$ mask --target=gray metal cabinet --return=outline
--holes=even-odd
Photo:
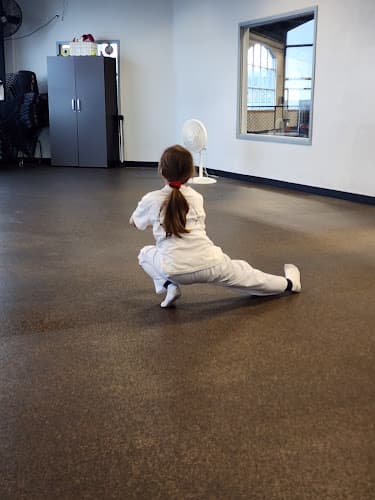
[[[106,167],[118,164],[119,160],[118,114],[117,105],[116,70],[114,59],[100,56],[56,56],[47,58],[48,80],[48,96],[49,108],[51,159],[52,166]]]

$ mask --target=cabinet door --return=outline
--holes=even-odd
[[[52,165],[68,166],[78,166],[77,131],[77,123],[75,107],[76,105],[76,91],[75,84],[74,63],[72,59],[68,57],[47,57],[48,79],[49,123],[50,144],[51,150],[51,161]]]
[[[106,120],[105,97],[104,62],[102,57],[96,57],[83,56],[79,57],[75,57],[76,93],[78,106],[77,110],[79,165],[82,167],[107,167],[107,141]]]

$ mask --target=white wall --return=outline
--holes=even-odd
[[[34,71],[37,75],[40,91],[47,90],[47,56],[56,54],[56,40],[70,40],[85,33],[92,33],[96,39],[120,39],[121,62],[120,67],[122,113],[124,114],[126,160],[156,161],[164,147],[175,140],[174,114],[175,106],[172,59],[172,0],[64,0],[17,0],[23,11],[23,23],[15,37],[28,33],[45,23],[56,14],[61,15],[65,4],[64,20],[55,20],[45,28],[27,38],[13,42],[13,49],[7,44],[7,71],[24,69]],[[45,157],[49,152],[48,139],[44,143]]]
[[[375,23],[375,2],[370,0],[223,0],[85,0],[77,1],[67,0],[64,22],[57,21],[28,39],[14,43],[14,54],[7,54],[15,69],[30,69],[36,72],[40,82],[46,79],[46,56],[54,54],[56,40],[68,39],[89,31],[99,38],[112,38],[121,40],[121,89],[123,112],[126,118],[126,160],[157,161],[165,146],[181,140],[180,130],[184,120],[194,117],[202,120],[207,126],[209,137],[207,160],[210,168],[367,195],[375,196],[375,156],[373,149],[375,126],[375,95],[373,91],[375,50],[373,27]],[[285,13],[318,5],[318,24],[313,136],[312,146],[293,145],[240,140],[236,138],[237,101],[238,23]],[[29,31],[61,11],[64,0],[18,0],[23,7],[24,23],[19,34]]]
[[[372,31],[375,21],[375,0],[262,0],[199,0],[175,1],[174,43],[176,75],[177,111],[176,126],[180,127],[184,120],[190,117],[201,119],[206,125],[209,135],[208,152],[208,166],[216,169],[362,194],[375,196],[375,94],[373,90],[375,75],[375,38]],[[311,146],[236,140],[237,66],[237,39],[238,23],[307,8],[318,4],[318,22],[313,141]]]

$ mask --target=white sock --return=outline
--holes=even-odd
[[[161,302],[160,306],[163,308],[167,308],[172,306],[177,299],[181,296],[181,292],[179,286],[173,283],[170,283],[167,288],[167,293],[165,299]]]
[[[292,284],[292,291],[296,293],[300,292],[301,290],[301,283],[300,272],[298,268],[295,265],[291,264],[286,264],[285,263],[284,268],[285,277],[291,280]]]

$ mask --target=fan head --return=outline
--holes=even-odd
[[[183,142],[185,146],[189,151],[194,152],[199,152],[203,150],[206,146],[207,142],[207,131],[203,123],[198,120],[194,119],[190,119],[183,124],[182,133]]]
[[[15,34],[20,27],[22,22],[22,12],[20,7],[15,0],[0,0],[0,21],[2,28],[4,38],[10,37]]]

